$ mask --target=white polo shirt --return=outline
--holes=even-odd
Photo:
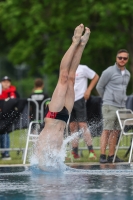
[[[75,82],[74,88],[75,94],[75,101],[79,100],[80,99],[84,96],[85,91],[87,90],[88,84],[88,79],[92,80],[94,77],[96,73],[91,69],[88,66],[84,65],[79,65],[76,71]]]

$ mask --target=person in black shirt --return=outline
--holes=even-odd
[[[31,99],[37,101],[39,105],[39,113],[42,112],[41,109],[41,105],[44,100],[50,97],[44,92],[44,83],[43,79],[39,78],[36,78],[34,84],[33,92],[30,96]],[[33,103],[31,103],[31,118],[34,118],[35,111],[34,107],[35,108]],[[39,115],[39,120],[40,118],[40,113]],[[45,110],[45,106],[44,104],[44,108]]]

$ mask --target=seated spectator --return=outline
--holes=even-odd
[[[36,79],[35,80],[34,85],[33,92],[30,96],[31,99],[37,101],[39,105],[39,120],[40,118],[40,112],[42,112],[41,109],[41,105],[44,100],[50,97],[44,92],[44,84],[43,79],[39,78],[38,78]],[[31,116],[34,120],[35,116],[35,112],[34,107],[31,102],[31,115],[33,116]]]
[[[11,85],[11,80],[8,76],[4,76],[1,80],[2,91],[0,95],[0,100],[5,100],[9,98],[19,98],[19,94],[17,93],[16,88],[15,86]],[[9,133],[5,132],[2,133],[4,134],[0,134],[0,147],[3,148],[10,148],[10,140]],[[1,154],[2,156],[2,160],[11,160],[11,158],[9,152],[10,151],[5,150],[7,151],[3,151]]]

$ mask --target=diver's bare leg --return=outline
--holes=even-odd
[[[56,87],[52,97],[52,99],[49,105],[49,110],[55,112],[59,112],[64,106],[66,93],[68,85],[68,75],[70,66],[73,58],[74,52],[75,52],[77,48],[79,43],[80,43],[82,34],[84,30],[84,25],[82,24],[75,28],[73,39],[72,37],[72,43],[70,47],[62,59],[60,66],[60,73],[59,80]],[[47,145],[51,147],[52,150],[56,149],[60,149],[61,146],[63,141],[63,135],[65,127],[65,123],[59,128],[59,132],[58,130],[53,130],[53,131],[49,130],[49,125],[48,127],[46,123],[45,126],[41,133],[40,133],[38,141],[37,150],[36,150],[38,157],[41,160],[38,162],[41,162],[43,154],[43,151],[47,149]],[[50,139],[48,142],[47,140],[50,138]]]
[[[67,51],[64,55],[61,61],[60,67],[60,71],[64,70],[62,69],[69,71],[69,69],[70,69],[74,54],[75,54],[75,50],[76,50],[81,40],[82,34],[84,30],[84,26],[85,25],[81,24],[75,28],[73,37],[72,38],[72,43],[68,50]]]
[[[81,40],[81,37],[84,30],[84,26],[83,24],[79,24],[81,25],[77,26],[74,32],[74,35],[72,39],[72,43],[71,45],[63,57],[60,66],[60,70],[59,79],[57,85],[55,89],[50,103],[49,106],[50,111],[52,111],[56,112],[61,111],[64,106],[65,102],[65,100],[68,84],[68,76],[72,61],[73,61],[73,57],[76,50]]]
[[[75,76],[76,70],[79,64],[80,64],[80,59],[81,61],[82,54],[87,43],[89,39],[90,33],[90,29],[86,27],[85,29],[85,33],[84,34],[81,38],[81,40],[76,51],[75,52],[71,65],[69,72],[68,79],[68,87],[66,96],[65,101],[65,106],[68,110],[70,113],[73,107],[74,99],[75,94],[74,96],[74,88]]]

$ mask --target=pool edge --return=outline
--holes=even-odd
[[[128,162],[124,162],[123,164],[123,162],[119,163],[109,163],[103,164],[94,162],[90,163],[91,162],[87,163],[88,162],[84,163],[78,162],[80,163],[65,163],[66,165],[71,166],[85,166],[100,165],[105,165],[103,166],[107,165],[105,166],[112,165],[130,165],[133,163],[129,164]],[[32,165],[30,164],[4,164],[0,165],[0,167],[29,167]]]

